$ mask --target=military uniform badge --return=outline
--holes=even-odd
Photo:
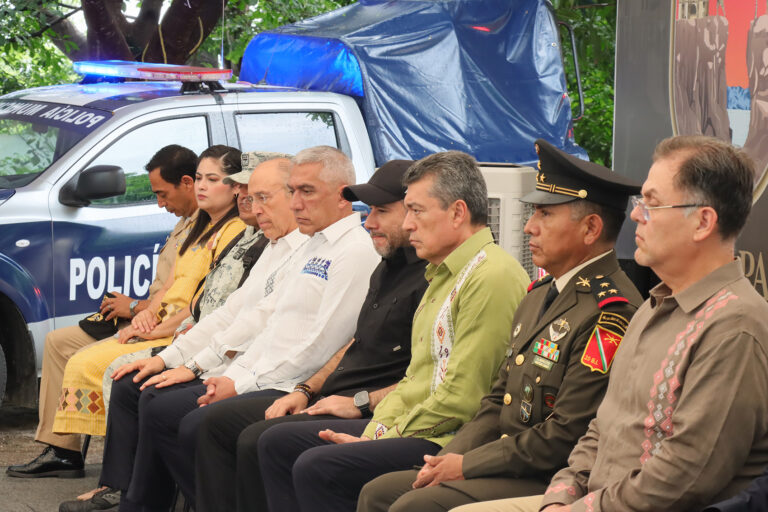
[[[561,318],[549,325],[549,331],[550,337],[553,342],[558,341],[567,335],[570,330],[570,326],[568,322],[565,318]]]
[[[548,340],[542,338],[535,342],[533,348],[534,353],[552,361],[556,362],[559,360],[560,352],[558,344]]]
[[[613,359],[627,329],[628,321],[621,315],[606,311],[602,311],[587,343],[580,362],[592,370],[605,374],[610,368]],[[611,304],[629,302],[619,292],[612,281],[608,278],[603,276],[596,276],[598,282],[592,291],[601,309]]]

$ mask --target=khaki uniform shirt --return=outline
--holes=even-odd
[[[740,260],[719,268],[690,287],[673,296],[663,283],[657,286],[633,318],[617,356],[606,395],[587,432],[570,454],[568,467],[554,475],[540,508],[553,503],[572,504],[572,511],[695,511],[714,501],[733,495],[761,473],[768,459],[768,305],[744,277]]]
[[[177,223],[167,238],[165,243],[158,255],[156,266],[155,278],[150,286],[148,300],[152,299],[155,293],[160,290],[165,282],[169,277],[174,264],[177,252],[177,248],[181,246],[186,238],[187,232],[197,218],[197,210],[189,217],[182,217]]]
[[[629,320],[642,302],[642,298],[626,275],[620,270],[615,253],[611,252],[579,270],[568,282],[540,319],[539,318],[551,280],[534,287],[520,304],[513,321],[512,342],[491,393],[483,398],[481,408],[473,420],[465,425],[442,452],[464,454],[462,472],[467,480],[442,483],[479,499],[492,495],[526,495],[518,483],[501,477],[546,479],[566,465],[568,455],[593,418],[607,386],[611,352],[620,341]],[[614,333],[615,341],[604,339],[607,367],[603,368],[591,360],[581,361],[598,349],[599,334]]]

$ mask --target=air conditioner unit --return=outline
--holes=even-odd
[[[535,266],[532,260],[528,244],[529,236],[522,231],[527,220],[533,212],[533,207],[529,204],[520,202],[519,198],[534,190],[536,185],[536,170],[530,167],[503,163],[480,163],[480,168],[486,182],[489,202],[488,223],[493,235],[495,242],[517,259],[526,271],[531,279],[538,279],[542,274],[539,268]]]

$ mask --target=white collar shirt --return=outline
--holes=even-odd
[[[259,389],[276,389],[290,392],[297,383],[307,379],[352,338],[360,310],[368,291],[368,284],[371,274],[380,261],[368,234],[361,225],[360,214],[353,213],[313,235],[298,257],[291,264],[289,274],[274,295],[274,312],[263,325],[254,325],[250,309],[245,308],[233,325],[232,339],[245,342],[227,348],[238,352],[223,374],[233,380],[238,394]]]
[[[197,354],[210,346],[215,347],[224,343],[230,335],[229,330],[234,324],[239,312],[254,304],[263,302],[278,285],[285,276],[291,257],[297,255],[310,238],[296,229],[290,233],[267,245],[242,286],[231,294],[222,306],[203,318],[187,333],[179,336],[174,342],[159,354],[168,368],[178,367],[194,359]],[[221,361],[219,357],[214,355],[210,360],[195,361],[204,370],[213,370]],[[260,312],[267,315],[272,311],[263,307]]]

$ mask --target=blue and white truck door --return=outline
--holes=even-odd
[[[40,331],[48,328],[52,312],[50,299],[53,295],[52,262],[54,258],[52,247],[52,229],[47,204],[48,188],[45,183],[36,182],[17,191],[0,206],[3,223],[0,233],[0,292],[10,303],[3,304],[3,310],[8,313],[16,308],[31,331]],[[3,318],[4,322],[16,321],[10,318]],[[6,329],[12,328],[6,323]],[[23,325],[14,327],[23,329]],[[38,356],[42,353],[38,349]]]
[[[109,291],[116,291],[137,298],[145,298],[155,273],[158,254],[171,230],[178,219],[159,207],[150,186],[145,165],[158,150],[169,144],[184,145],[198,154],[209,145],[208,117],[197,108],[194,115],[186,109],[174,109],[174,117],[153,113],[136,118],[113,130],[93,147],[51,189],[48,200],[52,218],[53,248],[53,311],[55,328],[72,325],[89,313],[96,311],[104,294]],[[126,193],[121,196],[93,201],[88,206],[74,207],[61,204],[59,194],[62,187],[79,173],[96,165],[116,165],[124,170],[126,181]],[[35,335],[39,350],[43,341]]]

